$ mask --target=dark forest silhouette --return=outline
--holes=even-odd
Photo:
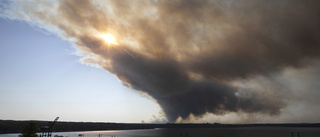
[[[298,124],[223,124],[217,123],[209,124],[211,123],[195,124],[177,124],[173,123],[159,124],[151,124],[129,123],[112,123],[92,122],[57,122],[52,130],[54,132],[80,131],[84,131],[107,130],[118,130],[139,129],[143,129],[166,128],[214,128],[231,127],[229,128],[236,127],[320,127],[320,123]],[[22,133],[24,128],[31,122],[35,124],[36,127],[42,127],[47,125],[49,121],[22,121],[4,120],[0,120],[0,134],[5,133]]]

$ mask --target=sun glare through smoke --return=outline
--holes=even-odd
[[[105,35],[101,35],[101,36],[108,45],[117,45],[117,43],[113,35],[109,34],[103,34]]]

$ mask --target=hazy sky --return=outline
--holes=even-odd
[[[268,0],[246,0],[241,3],[231,0],[217,0],[159,1],[155,0],[137,1],[124,0],[118,1],[89,0],[85,1],[68,0],[50,1],[33,0],[23,1],[0,1],[0,64],[0,85],[0,119],[23,119],[50,120],[58,116],[64,121],[147,122],[211,122],[234,123],[266,123],[319,122],[320,73],[320,2],[309,0],[305,1],[295,0],[272,1]]]
[[[0,72],[0,95],[0,119],[27,120],[52,120],[59,115],[61,121],[93,121],[116,122],[134,122],[149,121],[153,119],[153,115],[158,116],[160,108],[153,100],[122,86],[118,79],[103,69],[82,64],[78,61],[81,57],[75,55],[75,50],[70,43],[58,37],[38,28],[33,27],[23,22],[0,18],[0,39],[1,43],[0,50],[0,61],[1,65]]]

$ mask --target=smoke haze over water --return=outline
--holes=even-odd
[[[231,114],[244,114],[258,117],[262,116],[279,117],[286,121],[290,121],[290,118],[283,118],[292,110],[299,111],[303,108],[291,108],[292,104],[299,103],[294,101],[299,96],[304,100],[319,96],[317,83],[311,82],[318,79],[320,48],[320,1],[310,0],[303,1],[297,0],[268,1],[264,0],[247,0],[239,2],[231,0],[197,0],[158,1],[154,0],[146,1],[91,1],[61,0],[56,2],[44,1],[14,1],[2,7],[1,16],[6,18],[23,20],[55,33],[64,39],[72,41],[79,50],[79,54],[85,56],[82,62],[98,65],[116,76],[126,86],[147,94],[154,98],[161,107],[169,121],[173,122],[180,118],[185,120],[192,116],[201,117],[210,114],[221,116]],[[112,46],[105,43],[97,34],[109,33],[115,36],[118,45]],[[309,88],[298,90],[293,86],[298,83]],[[317,106],[320,102],[315,100],[313,102],[301,103],[306,105]],[[303,121],[320,121],[310,113],[310,118]],[[301,78],[305,76],[304,80],[290,79],[289,74],[293,78]],[[308,95],[300,95],[304,92]]]

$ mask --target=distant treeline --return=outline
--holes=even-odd
[[[320,123],[304,124],[223,124],[217,123],[211,124],[207,123],[199,124],[175,124],[171,123],[163,124],[148,124],[142,123],[144,124],[126,123],[118,123],[84,122],[57,122],[53,127],[53,132],[58,132],[79,131],[83,131],[106,130],[121,130],[138,129],[142,129],[165,128],[210,128],[233,127],[320,127]],[[45,126],[47,126],[50,121],[22,121],[4,120],[0,120],[0,134],[7,133],[20,133],[23,129],[28,123],[33,122],[38,126],[38,128]]]

